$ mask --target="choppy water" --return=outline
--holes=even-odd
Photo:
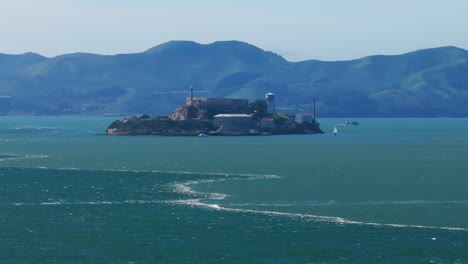
[[[343,126],[341,119],[321,119],[323,130],[329,132],[337,125],[340,135],[314,135],[258,137],[176,137],[112,137],[98,136],[113,119],[102,117],[0,117],[0,262],[9,263],[252,263],[468,263],[468,119],[361,119],[361,126]]]

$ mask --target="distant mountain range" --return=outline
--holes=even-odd
[[[141,53],[109,56],[81,53],[69,54],[48,58],[32,53],[17,55],[0,54],[0,112],[4,114],[71,114],[138,113],[159,114],[166,113],[185,103],[189,87],[194,86],[195,96],[260,99],[268,92],[275,92],[277,108],[286,113],[311,111],[314,95],[317,99],[317,116],[328,117],[430,117],[439,116],[468,117],[468,51],[454,47],[445,47],[422,50],[394,56],[372,56],[350,61],[325,61],[311,60],[299,62],[290,62],[278,55],[239,41],[222,41],[204,45],[188,41],[170,41]]]

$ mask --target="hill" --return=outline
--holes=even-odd
[[[139,53],[109,56],[81,53],[67,54],[48,59],[33,53],[18,55],[0,55],[0,110],[5,114],[70,114],[137,113],[160,114],[169,112],[185,102],[189,86],[194,86],[196,96],[247,98],[251,100],[264,97],[264,93],[271,92],[276,94],[278,108],[285,112],[310,111],[313,96],[317,97],[319,116],[396,117],[468,116],[468,81],[468,51],[454,47],[445,47],[422,50],[395,56],[372,56],[350,61],[323,61],[311,60],[300,62],[289,62],[278,55],[239,41],[222,41],[204,45],[189,41],[171,41]]]

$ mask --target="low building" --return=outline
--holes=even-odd
[[[219,114],[214,116],[213,123],[214,127],[220,129],[219,133],[230,134],[248,134],[251,128],[252,124],[252,116],[245,114]]]
[[[297,113],[295,117],[295,121],[298,123],[313,123],[315,121],[314,118],[313,114],[309,113]]]

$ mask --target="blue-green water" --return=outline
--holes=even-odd
[[[9,263],[338,263],[468,263],[468,119],[361,119],[361,126],[343,126],[341,119],[321,119],[321,128],[329,134],[336,125],[340,135],[318,135],[251,137],[114,137],[98,136],[113,119],[101,117],[0,117],[0,262]]]

